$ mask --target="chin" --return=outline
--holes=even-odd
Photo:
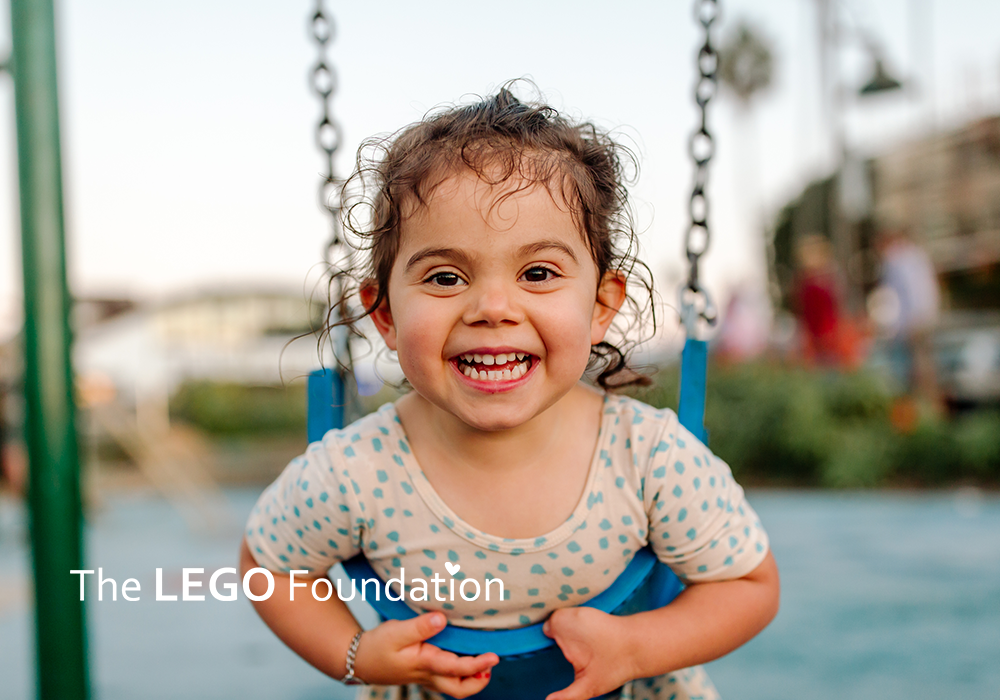
[[[456,417],[470,427],[483,432],[498,432],[516,428],[530,421],[534,416],[520,410],[510,411],[497,411],[479,411],[456,413]]]

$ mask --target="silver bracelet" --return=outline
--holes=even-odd
[[[346,673],[341,682],[346,685],[362,685],[365,683],[356,677],[354,666],[357,652],[363,632],[359,631],[354,636],[347,651],[346,664]]]

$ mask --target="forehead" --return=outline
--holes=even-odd
[[[416,244],[416,238],[425,240],[430,237],[493,238],[508,232],[510,239],[534,235],[564,237],[566,243],[587,250],[587,242],[576,209],[569,204],[560,183],[539,181],[513,176],[496,183],[487,181],[489,171],[481,175],[467,169],[440,175],[420,200],[412,196],[403,208],[404,215],[401,227],[401,246]]]

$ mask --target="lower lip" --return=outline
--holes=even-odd
[[[493,394],[506,392],[515,389],[528,381],[528,380],[534,372],[539,363],[539,359],[535,356],[532,360],[529,368],[526,373],[517,379],[505,380],[475,380],[465,375],[460,368],[457,360],[450,363],[459,377],[466,385],[484,393]]]

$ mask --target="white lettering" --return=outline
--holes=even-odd
[[[76,574],[80,575],[80,601],[85,601],[85,588],[84,590],[85,575],[94,573],[94,570],[71,570],[70,573],[72,575]]]
[[[493,578],[486,581],[485,588],[485,600],[488,601],[490,600],[490,585],[495,582],[499,584],[500,592],[499,600],[502,601],[504,600],[504,585],[502,580],[498,578]]]
[[[399,578],[395,579],[391,578],[386,582],[386,599],[392,601],[399,601],[403,599],[405,590],[405,567],[400,569]],[[393,591],[391,587],[393,583],[398,581],[399,585],[399,590],[400,592],[398,597],[393,597]]]
[[[300,587],[307,588],[308,584],[306,583],[296,582],[294,578],[296,574],[305,575],[310,572],[306,570],[291,570],[288,572],[289,576],[289,591],[290,601],[294,601],[294,589]]]
[[[333,585],[328,578],[318,578],[313,582],[311,591],[313,596],[317,601],[324,602],[330,599],[333,594]],[[328,591],[325,597],[319,597],[316,591],[317,587],[322,581],[327,587]]]
[[[264,568],[256,567],[247,571],[243,578],[243,590],[247,598],[253,601],[259,601],[266,600],[272,595],[275,585],[274,577],[270,571]],[[250,588],[250,581],[255,574],[260,574],[264,575],[268,582],[266,592],[259,596],[255,595]]]
[[[121,591],[124,599],[130,602],[135,602],[139,600],[138,594],[135,598],[129,596],[130,592],[140,593],[140,585],[137,579],[131,578],[123,582]]]
[[[410,591],[410,597],[411,601],[425,602],[428,601],[428,589],[426,580],[418,578],[419,579],[413,579]],[[417,598],[416,594],[419,590],[422,593],[422,597]]]
[[[222,588],[229,592],[227,595],[221,595],[218,589],[218,580],[221,575],[228,574],[237,574],[236,569],[231,567],[225,567],[214,572],[210,579],[209,586],[210,591],[214,598],[221,601],[233,601],[237,599],[237,584],[232,582],[224,584]]]
[[[437,584],[444,582],[444,579],[439,576],[436,571],[431,581],[434,585],[435,599],[439,601],[445,601],[448,599],[440,596],[440,591],[441,587]]]
[[[460,594],[463,599],[467,601],[474,601],[478,599],[481,591],[480,585],[478,581],[470,578],[465,578],[460,585]],[[465,586],[470,583],[475,585],[475,594],[471,597],[467,597],[465,593]]]
[[[177,595],[164,595],[162,592],[162,568],[156,568],[156,601],[177,601]]]
[[[204,574],[204,568],[182,568],[182,600],[187,601],[204,601],[206,596],[199,594],[192,594],[190,589],[195,588],[202,587],[203,582],[199,580],[190,580],[190,574]]]
[[[341,589],[342,579],[337,579],[337,592],[338,596],[341,601],[350,601],[354,599],[356,592],[354,579],[352,577],[351,582],[351,596],[347,598],[344,597]]]
[[[370,578],[362,581],[361,590],[362,600],[369,600],[366,596],[366,585],[370,582],[375,584],[375,599],[377,602],[380,598],[380,594],[381,580],[376,578]]]
[[[103,601],[103,588],[104,584],[110,582],[112,585],[112,600],[117,601],[117,582],[112,578],[103,579],[103,570],[100,566],[98,569],[98,600]]]

